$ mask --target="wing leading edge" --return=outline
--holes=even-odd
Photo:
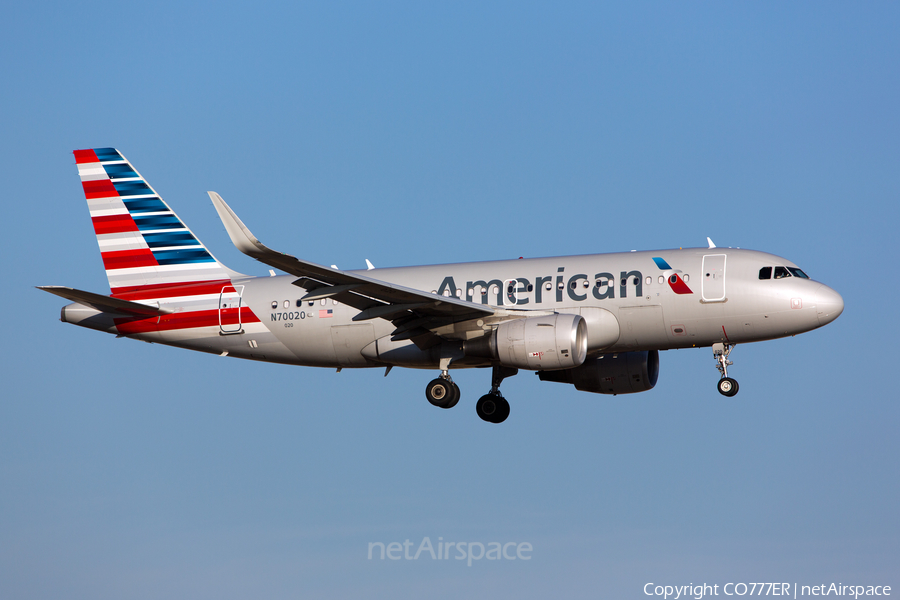
[[[292,283],[308,291],[303,300],[331,298],[360,310],[360,314],[353,318],[357,321],[378,318],[388,319],[398,327],[393,334],[393,340],[411,339],[422,348],[434,345],[447,333],[447,326],[465,321],[496,316],[498,311],[490,306],[477,304],[453,297],[441,296],[379,280],[366,276],[320,265],[273,250],[261,243],[217,193],[210,191],[209,195],[234,245],[243,253],[263,263],[299,277]]]

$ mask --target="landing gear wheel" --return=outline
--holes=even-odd
[[[728,376],[727,367],[732,365],[733,363],[728,357],[736,345],[732,343],[713,343],[712,347],[714,359],[716,362],[716,367],[720,374],[720,379],[717,385],[718,392],[727,397],[731,397],[737,394],[739,387],[738,382]]]
[[[443,408],[447,409],[452,408],[457,405],[461,396],[461,391],[457,384],[451,382],[451,386],[453,392],[451,397]]]
[[[442,378],[438,378],[431,381],[426,388],[426,398],[431,404],[440,408],[449,408],[455,405],[459,399],[459,390],[457,386],[450,381]]]
[[[739,389],[739,386],[737,381],[729,377],[726,377],[719,380],[717,387],[719,392],[723,395],[729,397],[736,395]]]
[[[476,411],[479,417],[484,421],[497,424],[503,422],[509,416],[510,410],[509,403],[501,396],[497,394],[491,394],[489,393],[481,397],[476,404]]]

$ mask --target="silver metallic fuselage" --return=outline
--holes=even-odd
[[[588,354],[710,346],[715,343],[746,343],[794,335],[820,327],[836,319],[843,309],[842,297],[821,282],[795,277],[760,279],[760,268],[777,266],[796,267],[791,261],[763,252],[725,248],[680,249],[378,269],[360,272],[387,282],[433,293],[436,301],[446,294],[524,314],[571,313],[582,315],[588,323]],[[354,321],[360,311],[329,298],[300,302],[306,291],[294,284],[298,277],[284,276],[233,278],[232,283],[241,293],[237,302],[250,309],[259,321],[227,326],[126,334],[137,339],[249,359],[318,367],[371,367],[391,365],[436,369],[438,352],[418,349],[410,340],[389,342],[396,326],[381,318]],[[74,303],[63,309],[63,320],[119,334],[110,317]],[[493,325],[472,324],[446,334],[463,344],[479,337]],[[454,368],[489,366],[491,361],[473,355],[454,362]],[[161,298],[159,307],[177,312],[185,307],[169,306]],[[676,273],[684,287],[669,285]],[[660,269],[654,258],[661,257],[669,269]],[[219,307],[220,298],[207,298],[209,305]]]

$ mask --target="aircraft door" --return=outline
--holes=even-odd
[[[716,254],[703,256],[702,271],[702,290],[701,295],[703,300],[709,302],[720,302],[726,300],[725,280],[726,254]]]
[[[225,335],[242,333],[241,311],[242,303],[242,294],[244,290],[244,286],[236,286],[226,285],[221,289],[219,300],[218,309],[220,333]]]

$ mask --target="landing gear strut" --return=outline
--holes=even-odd
[[[519,369],[499,366],[494,366],[492,374],[492,386],[490,391],[485,395],[480,398],[476,404],[476,411],[479,417],[484,421],[497,424],[506,420],[510,412],[510,407],[508,402],[499,391],[499,387],[503,379],[516,375]]]
[[[723,396],[731,397],[737,394],[739,389],[738,383],[735,379],[728,377],[727,371],[727,367],[733,364],[728,358],[736,344],[729,344],[717,343],[712,346],[714,358],[716,361],[716,368],[720,371],[721,377],[717,385],[718,390]]]

